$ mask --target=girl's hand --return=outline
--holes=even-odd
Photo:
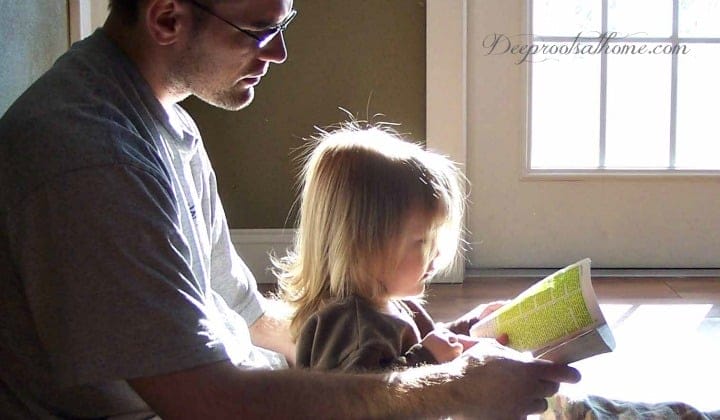
[[[471,328],[477,323],[490,315],[504,305],[508,301],[496,301],[479,305],[456,320],[448,323],[436,323],[443,328],[449,329],[457,334],[461,334],[469,336]],[[501,344],[507,344],[507,337],[501,337],[496,337]]]
[[[420,343],[423,347],[427,348],[437,361],[439,364],[453,360],[462,354],[465,348],[464,342],[455,334],[449,330],[445,329],[435,329],[426,335]]]
[[[471,319],[473,323],[477,322],[485,318],[503,306],[508,301],[496,301],[485,304],[479,305],[464,315],[459,319]]]

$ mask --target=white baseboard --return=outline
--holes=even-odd
[[[285,256],[287,249],[292,247],[295,234],[295,229],[231,229],[230,234],[232,242],[238,253],[253,273],[258,283],[276,283],[276,280],[271,271],[271,264],[269,256],[272,253],[278,257]]]
[[[639,269],[614,269],[592,268],[592,274],[593,278],[609,277],[637,277],[641,278],[646,277],[666,277],[670,278],[687,277],[720,277],[720,269],[711,268],[703,269],[680,268],[676,269],[659,269],[655,268]],[[558,269],[542,269],[522,268],[518,269],[496,268],[490,269],[468,268],[466,271],[466,277],[523,277],[542,278],[556,271]]]
[[[277,281],[271,272],[270,253],[282,257],[293,244],[295,233],[295,229],[231,229],[230,233],[232,241],[238,253],[243,259],[255,276],[258,283],[273,284]],[[464,277],[542,277],[556,271],[552,269],[488,269],[466,268],[460,264],[449,274],[433,279],[433,283],[461,283]],[[715,277],[720,275],[720,269],[593,269],[593,277],[602,277]]]
[[[277,282],[271,271],[271,264],[269,256],[271,252],[277,256],[285,256],[287,249],[292,248],[296,229],[230,229],[231,241],[239,254],[253,273],[258,283],[273,284]],[[462,283],[464,275],[464,267],[459,263],[449,274],[433,279],[433,283]]]

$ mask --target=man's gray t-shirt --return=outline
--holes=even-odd
[[[238,364],[250,363],[248,327],[262,314],[262,301],[250,272],[234,251],[212,169],[193,121],[178,105],[166,112],[132,63],[101,30],[75,45],[0,118],[0,386],[0,411],[3,417],[101,417],[144,412],[147,408],[124,380],[172,372],[229,358]],[[168,111],[178,123],[170,124]]]

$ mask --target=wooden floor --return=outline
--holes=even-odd
[[[603,277],[593,279],[593,285],[599,301],[606,304],[710,304],[714,307],[708,317],[720,319],[720,278],[714,277],[661,278],[625,277]],[[453,319],[479,304],[499,300],[511,299],[539,279],[523,277],[492,277],[474,278],[470,277],[461,284],[430,284],[427,289],[427,308],[436,320],[441,321]]]
[[[720,377],[720,277],[658,278],[626,277],[602,277],[593,279],[593,285],[605,317],[614,334],[617,346],[614,352],[593,357],[573,364],[583,374],[583,380],[577,385],[563,385],[561,392],[572,395],[596,394],[611,398],[645,402],[682,401],[705,411],[720,410],[720,392],[716,386]],[[509,300],[540,278],[484,277],[480,278],[467,278],[463,284],[430,284],[427,289],[427,309],[437,321],[451,320],[480,304],[498,300]],[[271,290],[272,286],[262,285],[261,291]]]
[[[616,348],[614,352],[593,357],[573,364],[584,376],[579,384],[561,386],[561,393],[578,396],[593,394],[618,399],[649,402],[682,401],[705,411],[720,410],[720,390],[716,387],[720,375],[720,277],[661,278],[607,278],[593,278],[593,285],[605,317],[615,336]],[[478,304],[498,300],[510,299],[539,279],[505,277],[501,278],[469,278],[461,285],[436,284],[428,287],[426,307],[436,320],[450,320],[466,312]]]

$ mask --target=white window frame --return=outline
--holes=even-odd
[[[69,40],[70,44],[78,41],[92,34],[95,29],[103,24],[108,13],[107,9],[108,5],[108,0],[67,0],[69,20]]]
[[[428,0],[426,4],[426,146],[447,155],[460,166],[464,173],[467,160],[467,26],[467,0]],[[465,256],[461,255],[460,260],[452,272],[434,281],[445,283],[458,283],[463,281],[465,269]]]
[[[704,169],[675,169],[676,134],[678,54],[671,54],[671,100],[669,168],[663,169],[618,169],[601,167],[605,161],[605,143],[607,84],[607,54],[601,54],[600,114],[599,159],[599,167],[592,169],[535,169],[531,168],[532,128],[532,62],[528,62],[525,68],[527,83],[525,127],[525,152],[522,178],[535,180],[540,179],[554,179],[561,180],[606,177],[617,178],[646,178],[713,178],[720,177],[720,170]],[[627,42],[668,43],[674,46],[683,44],[704,43],[720,43],[720,38],[696,38],[678,37],[678,20],[679,0],[673,0],[673,23],[672,34],[668,37],[643,37],[633,36],[611,42]],[[535,0],[526,0],[527,20],[525,27],[528,28],[526,41],[528,45],[534,42],[566,42],[575,40],[574,36],[533,36],[533,5]],[[608,0],[602,0],[601,33],[608,33],[608,22],[607,18]]]
[[[440,150],[464,167],[467,159],[467,66],[466,61],[467,39],[467,0],[429,0],[426,4],[426,143],[428,147]]]

